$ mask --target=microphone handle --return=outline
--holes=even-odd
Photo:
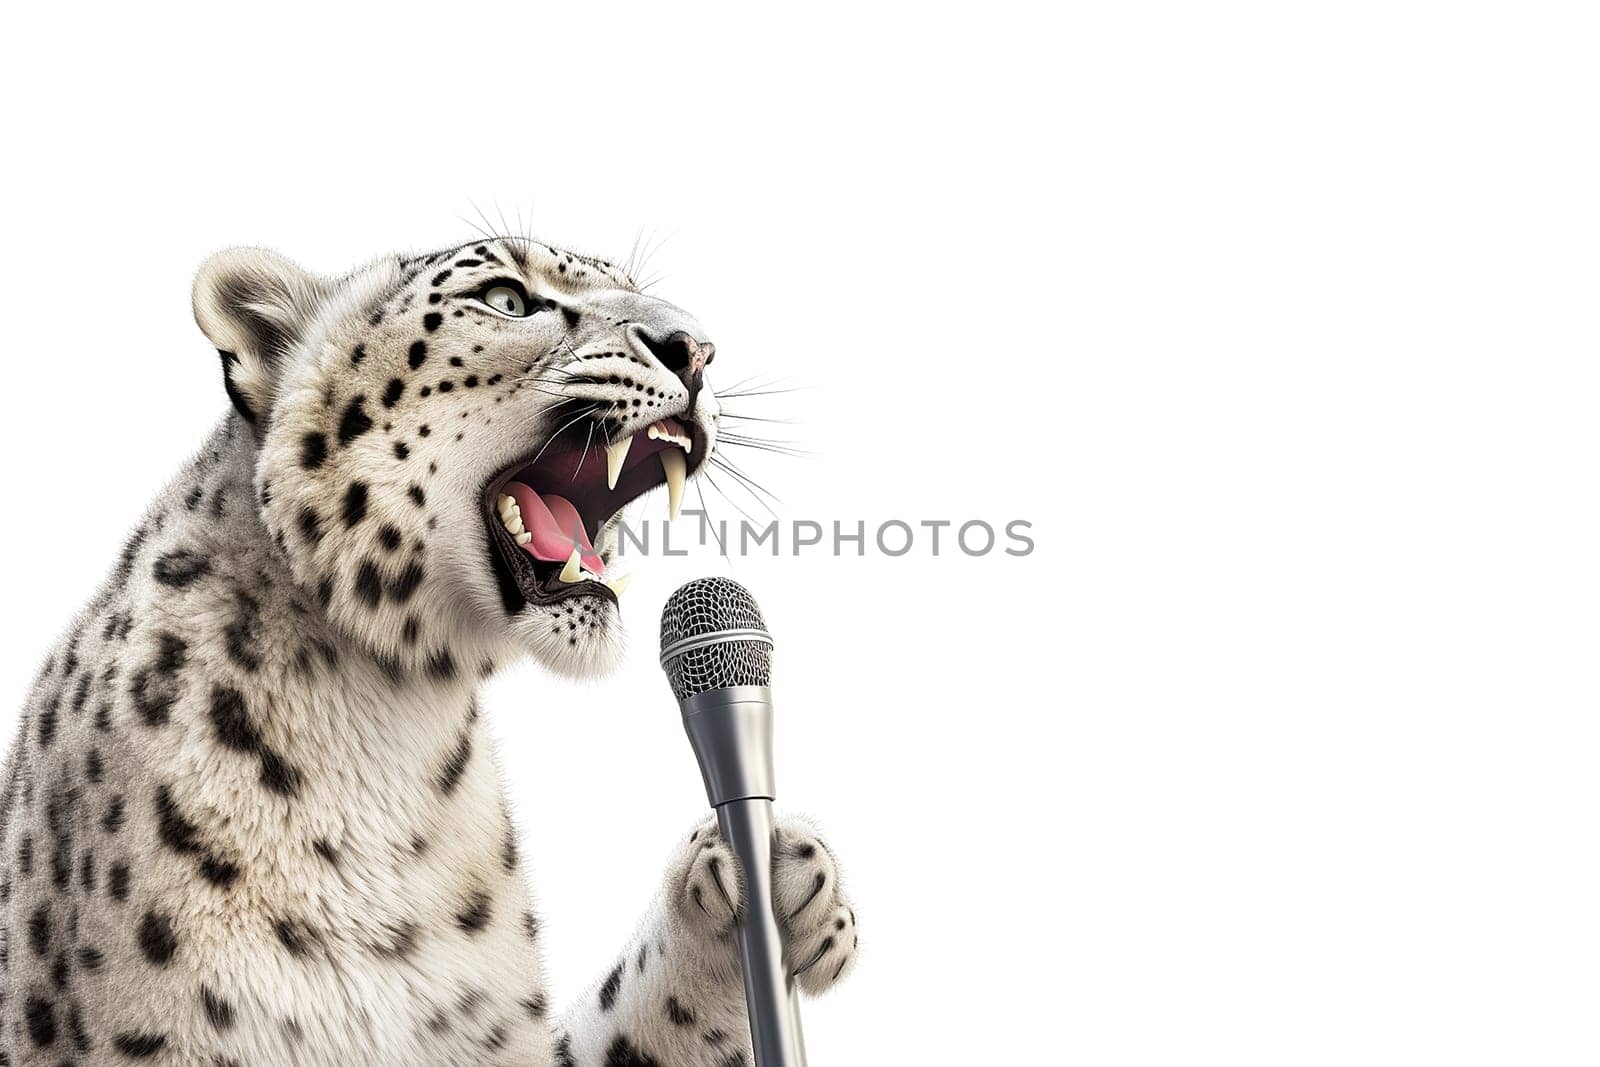
[[[684,727],[699,764],[709,800],[715,811],[723,837],[739,860],[745,877],[738,932],[747,1007],[756,1067],[806,1067],[796,986],[784,965],[780,934],[773,906],[772,865],[776,836],[771,804],[776,792],[772,753],[772,693],[766,686],[734,686],[689,696],[680,701]]]
[[[715,809],[723,837],[741,862],[745,880],[738,934],[752,1043],[757,1067],[806,1067],[800,1021],[797,988],[784,963],[779,929],[773,907],[772,864],[775,834],[771,800],[758,797],[728,801]]]

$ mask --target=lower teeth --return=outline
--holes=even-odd
[[[582,566],[580,553],[576,545],[558,575],[559,580],[566,584],[574,584],[585,581],[597,582],[612,590],[614,595],[620,596],[631,579],[631,575],[604,577],[594,574]],[[514,498],[503,494],[498,502],[503,526],[519,546],[531,543],[532,534],[525,529],[519,507]]]

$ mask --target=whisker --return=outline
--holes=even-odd
[[[697,478],[695,484],[697,495],[700,501],[704,518],[714,532],[718,527],[712,520],[706,500]],[[713,534],[718,545],[720,555],[728,562],[730,569],[733,567],[732,559],[728,556],[725,543],[720,536]]]
[[[762,498],[741,482],[736,482],[752,499],[757,505],[766,511],[775,521],[780,518],[777,514]],[[742,514],[752,522],[759,522],[754,517],[743,511],[729,494],[713,481],[712,483],[730,504],[740,510]],[[705,477],[710,480],[710,472],[703,472]],[[730,472],[731,476],[738,478]]]
[[[546,449],[568,428],[581,419],[593,413],[595,406],[590,407],[580,412],[551,435],[529,463],[529,465],[536,463]]]
[[[571,402],[584,399],[583,397],[573,396],[569,395],[542,389],[534,388],[533,391],[549,397],[560,399],[564,402]]]
[[[769,390],[734,392],[716,392],[717,399],[778,395],[808,391],[815,387],[807,386],[797,386],[788,388]]]
[[[638,261],[641,240],[643,236],[643,227],[641,226],[636,232],[635,238],[628,257],[625,273],[631,281],[636,278],[640,265]]]
[[[735,431],[726,431],[718,435],[718,440],[728,440],[743,443],[760,444],[781,447],[799,447],[800,443],[795,441],[763,438]]]
[[[757,373],[748,376],[721,389],[713,390],[719,395],[727,394],[736,391],[751,388],[767,388],[784,384],[788,379],[783,377],[773,378],[764,382],[761,380],[770,377],[764,373]]]
[[[810,450],[805,448],[798,442],[771,440],[734,434],[723,434],[718,437],[718,444],[726,443],[732,446],[760,449],[790,456],[804,456],[815,454]]]
[[[718,444],[726,444],[732,447],[743,448],[793,458],[800,458],[814,456],[818,454],[809,450],[752,442],[719,440]]]
[[[578,376],[575,372],[559,367],[545,367],[537,374],[521,376],[512,380],[520,382],[534,382],[543,381],[549,384],[563,384]]]
[[[460,214],[454,215],[458,220],[480,233],[487,239],[495,239],[493,234],[483,230],[477,223]]]
[[[712,477],[708,471],[702,471],[699,477],[704,479],[733,507],[746,519],[751,523],[755,523],[759,521],[743,509]]]
[[[758,491],[779,504],[785,504],[782,499],[731,463],[726,460],[713,457],[710,461],[720,469],[726,472],[749,490]]]
[[[477,213],[483,224],[485,235],[490,239],[495,239],[495,234],[492,222],[479,204],[472,200],[472,207]]]
[[[578,473],[580,472],[587,455],[592,439],[595,422],[591,419],[586,435],[584,447],[579,460],[574,470],[571,481],[575,483]]]

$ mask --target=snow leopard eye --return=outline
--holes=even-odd
[[[528,301],[521,289],[504,283],[496,283],[486,288],[481,298],[483,302],[503,314],[514,317],[525,317],[528,313]]]

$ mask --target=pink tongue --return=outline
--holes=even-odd
[[[548,562],[565,562],[572,553],[575,537],[583,565],[594,574],[603,574],[605,567],[592,545],[575,508],[567,499],[553,494],[541,495],[521,483],[512,482],[503,490],[517,501],[525,528],[531,535],[530,542],[521,546],[536,558]]]

